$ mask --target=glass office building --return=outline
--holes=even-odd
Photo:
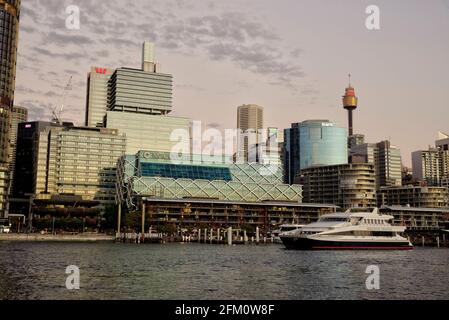
[[[141,150],[147,150],[165,152],[171,152],[174,147],[180,142],[178,141],[171,141],[173,131],[179,129],[186,133],[190,134],[191,122],[189,118],[154,115],[127,112],[109,111],[106,114],[106,128],[117,129],[127,137],[126,154],[135,154]]]
[[[303,122],[299,124],[300,143],[300,169],[302,170],[311,167],[328,165],[347,164],[348,160],[348,156],[347,141],[348,141],[346,128],[341,128],[329,121],[325,120],[312,120]]]
[[[170,159],[170,153],[164,152],[141,151],[134,155],[129,155],[122,157],[118,164],[117,175],[117,198],[120,203],[125,203],[129,211],[137,207],[138,199],[143,196],[167,199],[200,198],[234,201],[260,202],[265,201],[292,201],[297,203],[302,201],[302,190],[300,185],[288,185],[282,183],[282,167],[266,166],[255,163],[234,164],[230,163],[213,161],[202,159],[198,156],[186,156],[184,160],[175,162]]]
[[[10,142],[11,119],[12,115],[14,100],[15,81],[19,27],[20,9],[21,0],[1,0],[0,3],[0,177],[0,218],[7,218],[7,199],[9,180]]]
[[[348,164],[347,133],[347,129],[338,127],[333,123],[327,120],[309,120],[299,123],[292,124],[292,128],[285,130],[285,142],[284,165],[286,173],[285,181],[288,183],[293,183],[296,174],[301,170],[317,166]]]

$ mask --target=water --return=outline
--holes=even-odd
[[[227,246],[199,244],[151,244],[145,245],[106,243],[48,243],[0,242],[0,299],[449,299],[449,249],[419,248],[409,251],[287,251],[280,245],[269,245]],[[65,286],[66,277],[65,270],[68,265],[78,265],[81,275],[81,289],[69,291]],[[380,269],[380,290],[367,290],[365,282],[368,275],[365,271],[368,265],[378,265]]]

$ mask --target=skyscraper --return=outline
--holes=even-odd
[[[237,127],[240,133],[238,149],[238,160],[246,162],[255,162],[257,158],[257,150],[256,146],[261,143],[260,139],[262,134],[261,129],[263,129],[264,122],[263,113],[263,107],[253,104],[239,106],[237,110]]]
[[[5,217],[7,213],[6,206],[9,181],[8,173],[9,171],[8,164],[9,160],[10,138],[11,116],[13,107],[14,97],[17,53],[20,10],[20,0],[2,0],[0,3],[0,93],[0,218]]]
[[[172,96],[173,78],[171,74],[166,74],[157,72],[157,64],[153,61],[154,57],[154,49],[152,43],[144,42],[142,52],[142,69],[124,68],[117,68],[109,81],[108,109],[111,111],[119,111],[155,115],[166,115],[172,111]]]
[[[144,42],[142,50],[142,69],[124,68],[119,68],[114,71],[108,83],[108,108],[105,124],[107,128],[117,129],[127,137],[126,154],[134,154],[141,150],[165,152],[171,152],[173,147],[178,144],[178,141],[171,141],[170,137],[173,131],[177,129],[190,133],[191,121],[189,118],[168,116],[172,109],[172,94],[173,78],[171,74],[164,74],[159,72],[157,65],[154,61],[154,47],[152,43]]]
[[[104,117],[106,114],[108,102],[108,83],[110,78],[114,71],[113,69],[106,68],[92,67],[90,72],[88,73],[87,82],[86,110],[85,119],[85,125],[89,127],[103,127]]]

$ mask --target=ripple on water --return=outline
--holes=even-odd
[[[132,245],[108,243],[79,244],[73,243],[37,243],[12,242],[0,244],[0,299],[449,299],[449,293],[447,289],[449,250],[443,249],[417,248],[411,251],[329,251],[319,252],[283,250],[282,246],[275,245],[261,246],[229,246],[197,244]],[[80,267],[81,277],[81,290],[71,292],[65,288],[65,268],[72,264]],[[365,288],[366,266],[374,264],[380,266],[380,290],[370,291]]]

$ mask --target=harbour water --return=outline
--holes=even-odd
[[[448,281],[449,277],[449,249],[439,248],[416,248],[410,251],[286,251],[282,245],[248,245],[232,246],[199,244],[195,243],[147,244],[143,245],[112,243],[78,243],[0,242],[0,299],[299,299],[449,299]],[[79,266],[81,288],[77,290],[67,290],[65,268],[70,265]],[[366,289],[366,268],[370,265],[378,265],[380,272],[380,290],[370,290]]]

